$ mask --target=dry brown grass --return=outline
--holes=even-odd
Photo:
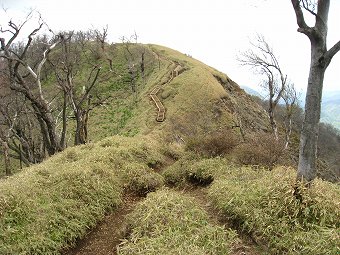
[[[269,169],[273,169],[279,162],[283,157],[285,152],[284,149],[284,143],[281,139],[277,140],[269,133],[265,133],[263,134],[259,134],[253,137],[246,142],[239,145],[235,150],[235,157],[237,162],[242,165],[257,165],[269,168]]]

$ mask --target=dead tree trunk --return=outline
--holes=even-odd
[[[87,122],[88,116],[88,111],[80,109],[75,113],[76,119],[76,124],[75,141],[75,145],[86,144],[87,142],[88,133],[87,129],[88,121]]]
[[[0,58],[7,60],[10,84],[9,86],[11,90],[23,95],[29,100],[34,110],[41,129],[41,133],[49,155],[52,155],[61,150],[60,143],[56,130],[56,127],[54,118],[48,102],[44,97],[41,81],[41,72],[49,54],[60,42],[62,38],[56,38],[56,41],[44,50],[42,59],[34,66],[30,65],[30,61],[27,56],[35,35],[42,28],[43,24],[42,23],[28,35],[28,40],[20,54],[13,51],[14,43],[27,20],[21,25],[17,25],[10,21],[9,24],[10,29],[4,31],[12,34],[12,35],[6,44],[5,38],[0,38],[1,47],[0,52]],[[33,80],[34,89],[30,84]]]
[[[8,142],[4,140],[0,139],[2,140],[2,145],[4,157],[4,161],[5,171],[6,176],[12,175],[11,174],[11,167],[10,162],[9,151]]]
[[[317,0],[317,12],[313,11],[316,4],[312,4],[307,1],[295,0],[291,0],[296,16],[298,27],[299,25],[298,32],[305,34],[309,39],[311,43],[311,59],[305,107],[305,112],[303,126],[300,138],[299,160],[297,178],[300,181],[311,182],[316,176],[316,165],[317,145],[321,107],[321,102],[324,76],[325,72],[333,57],[340,49],[340,40],[333,47],[328,50],[326,45],[328,28],[328,15],[330,4],[330,0]],[[302,8],[306,10],[315,17],[315,23],[314,27],[310,27],[306,24]]]
[[[272,97],[269,101],[269,105],[268,112],[270,123],[274,136],[277,142],[279,138],[278,136],[278,133],[277,124],[275,120],[275,116],[274,112],[276,107],[273,102],[273,98]]]

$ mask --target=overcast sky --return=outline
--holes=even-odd
[[[100,28],[106,25],[109,27],[110,41],[119,42],[119,37],[132,35],[135,31],[139,36],[139,42],[159,44],[187,53],[209,65],[225,73],[237,83],[254,88],[258,87],[259,81],[249,69],[240,66],[236,59],[238,53],[249,48],[249,38],[253,38],[258,33],[263,34],[273,48],[280,61],[282,68],[300,90],[306,90],[310,58],[310,46],[307,37],[297,32],[295,16],[290,0],[168,0],[40,0],[0,0],[1,6],[8,8],[7,15],[0,15],[0,24],[4,26],[10,17],[13,21],[20,20],[30,8],[34,8],[40,12],[45,20],[53,30],[75,30],[93,28]],[[331,0],[331,7],[329,17],[328,48],[340,39],[340,0]],[[334,58],[327,71],[323,90],[332,91],[340,91],[340,52]]]

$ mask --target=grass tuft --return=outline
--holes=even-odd
[[[0,254],[58,254],[60,250],[73,244],[76,239],[80,238],[103,217],[105,213],[119,206],[124,189],[131,189],[142,194],[160,187],[163,183],[163,178],[158,174],[153,172],[147,165],[156,162],[162,165],[163,157],[159,152],[160,148],[158,144],[147,139],[121,137],[117,136],[108,138],[98,143],[70,148],[39,165],[28,168],[20,173],[6,179],[0,180]]]
[[[237,241],[236,232],[209,223],[209,218],[206,212],[196,204],[191,197],[186,196],[181,193],[164,189],[154,193],[150,193],[144,201],[138,205],[134,211],[129,216],[129,222],[130,234],[127,239],[121,243],[118,250],[120,255],[132,254],[136,255],[141,254],[180,254],[222,254],[231,254],[232,244]]]
[[[86,230],[94,226],[98,219],[102,218],[107,210],[117,207],[121,201],[122,188],[117,177],[111,172],[109,167],[105,164],[89,165],[65,164],[64,166],[58,165],[58,170],[46,168],[42,165],[37,166],[6,180],[2,181],[0,187],[0,254],[53,254],[85,234]]]
[[[226,159],[217,157],[217,158],[200,159],[190,154],[186,155],[188,156],[182,158],[166,169],[163,173],[163,175],[167,184],[175,186],[179,186],[185,183],[186,181],[196,185],[203,186],[209,185],[215,178],[224,173],[228,172],[230,164]]]
[[[314,185],[309,189],[300,189],[301,198],[299,199],[294,196],[296,172],[289,168],[277,168],[270,172],[256,172],[236,169],[230,173],[230,177],[226,176],[215,181],[209,190],[209,195],[213,202],[228,218],[233,220],[241,228],[252,235],[255,239],[268,245],[271,254],[338,254],[340,245],[339,236],[340,225],[339,195],[340,191],[338,186],[319,180],[315,180]]]
[[[143,196],[150,192],[152,192],[164,185],[164,177],[159,174],[155,172],[151,169],[139,163],[129,163],[123,166],[123,171],[125,174],[124,178],[126,179],[125,183],[126,183],[125,187],[129,190]]]

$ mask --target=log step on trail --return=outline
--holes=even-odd
[[[158,93],[164,85],[168,84],[177,76],[178,76],[183,69],[181,65],[177,64],[175,68],[172,70],[171,71],[169,79],[164,83],[160,85],[155,86],[152,90],[149,95],[151,99],[154,103],[157,109],[157,114],[156,121],[159,122],[163,122],[165,119],[165,114],[166,110],[164,106],[160,100],[157,95]]]

